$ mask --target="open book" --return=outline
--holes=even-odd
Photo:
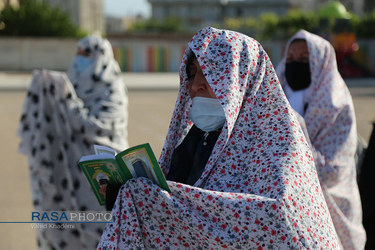
[[[154,183],[158,185],[166,191],[170,192],[169,188],[164,175],[149,144],[147,143],[129,148],[119,153],[108,147],[96,145],[94,145],[95,153],[94,155],[90,155],[82,156],[78,163],[86,176],[98,200],[100,205],[105,205],[105,193],[107,183],[118,184],[123,184],[128,180],[132,178],[143,177],[149,178]]]

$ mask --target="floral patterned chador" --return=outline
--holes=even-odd
[[[289,48],[290,43],[297,38],[306,40],[309,53],[309,60],[311,76],[311,85],[305,90],[303,101],[306,108],[301,124],[307,133],[310,140],[319,178],[323,192],[340,241],[344,249],[363,249],[366,241],[366,235],[362,223],[362,210],[356,176],[356,167],[354,155],[356,150],[357,136],[355,115],[351,95],[337,68],[334,48],[325,39],[301,29],[289,41],[286,48]],[[285,77],[285,56],[276,69],[281,83],[284,88],[287,84]]]
[[[193,125],[188,115],[192,103],[187,88],[186,61],[188,54],[194,53],[206,78],[221,104],[226,116],[226,122],[218,138],[202,174],[193,186],[169,181],[171,193],[165,192],[145,178],[131,179],[120,190],[113,210],[114,222],[108,224],[102,236],[98,249],[133,249],[137,248],[176,249],[216,249],[220,248],[265,249],[334,249],[338,248],[337,236],[322,193],[311,152],[295,116],[284,95],[269,57],[259,43],[252,38],[236,32],[208,27],[197,32],[189,43],[180,67],[180,89],[164,147],[159,162],[164,172],[168,173],[173,150],[180,144]]]

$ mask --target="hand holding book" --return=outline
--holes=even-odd
[[[140,177],[148,178],[165,190],[170,192],[168,185],[152,150],[149,144],[147,143],[129,148],[117,154],[113,149],[104,146],[94,145],[95,155],[82,156],[78,164],[85,174],[97,198],[100,205],[106,205],[106,200],[107,186],[110,182],[111,187],[120,186],[130,179]]]

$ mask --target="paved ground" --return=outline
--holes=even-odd
[[[0,165],[2,173],[0,177],[0,222],[9,221],[30,221],[32,209],[29,190],[28,168],[25,157],[17,152],[19,139],[15,136],[25,94],[25,87],[30,78],[30,74],[4,74],[0,72],[0,129],[0,157],[1,161]],[[158,157],[160,153],[177,95],[177,86],[178,78],[176,74],[125,74],[124,78],[129,84],[129,141],[131,146],[149,141]],[[375,117],[375,81],[367,80],[350,81],[350,90],[352,94],[355,106],[359,133],[368,141],[372,127],[371,122]],[[0,224],[0,249],[36,249],[35,238],[35,233],[30,224]],[[13,82],[13,87],[8,85]]]

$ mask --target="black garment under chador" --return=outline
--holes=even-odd
[[[206,133],[195,126],[193,126],[181,144],[173,152],[171,161],[170,170],[166,178],[168,180],[174,181],[186,184],[193,185],[198,180],[202,173],[208,160],[212,150],[221,131],[219,130]],[[114,205],[117,195],[122,184],[114,184],[108,183],[106,191],[106,210],[111,211]]]
[[[206,164],[211,154],[212,150],[221,131],[221,130],[214,131],[206,133],[198,128],[194,125],[189,132],[182,142],[174,151],[172,155],[171,163],[169,172],[166,178],[168,180],[174,181],[190,185],[193,185],[199,178],[202,174]]]

